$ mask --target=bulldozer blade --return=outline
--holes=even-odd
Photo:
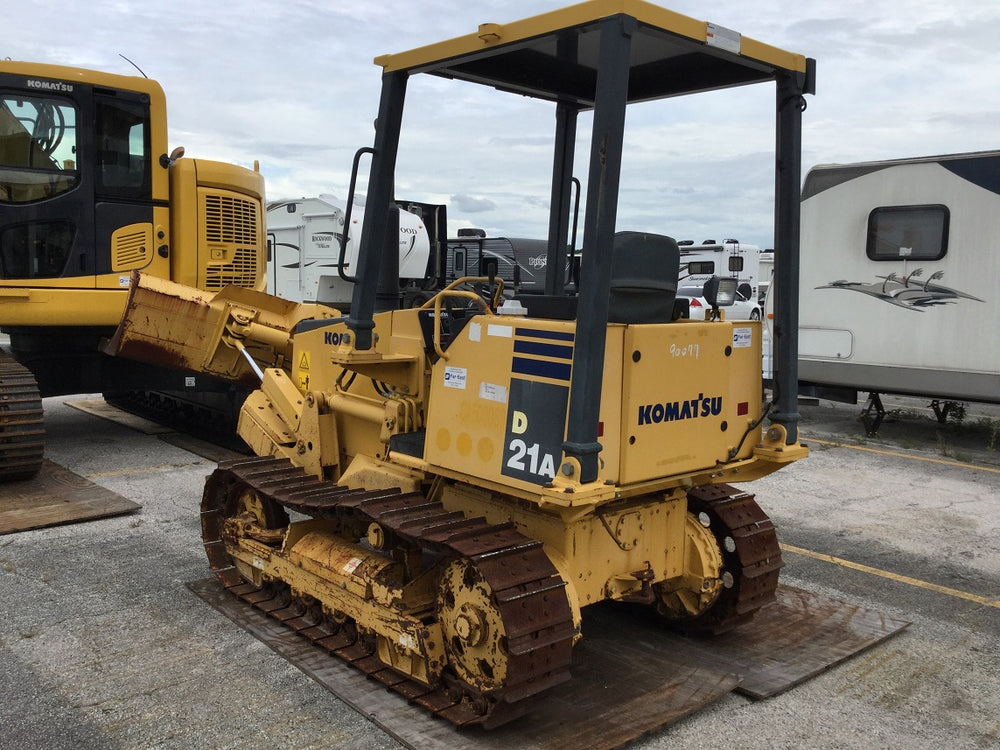
[[[281,366],[290,354],[294,327],[304,319],[337,317],[339,312],[322,306],[292,302],[249,289],[229,286],[214,294],[133,271],[129,296],[122,319],[114,335],[104,348],[106,354],[134,359],[173,369],[208,374],[223,380],[251,388],[260,384],[260,367]]]

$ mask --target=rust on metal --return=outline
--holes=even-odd
[[[527,539],[509,524],[492,524],[481,518],[458,520],[438,502],[428,502],[420,493],[403,493],[398,489],[364,491],[344,488],[312,478],[284,459],[252,458],[223,462],[207,481],[202,504],[203,539],[209,562],[221,582],[236,595],[280,619],[287,609],[260,603],[292,599],[286,584],[270,582],[261,587],[248,583],[234,567],[227,545],[227,526],[234,511],[233,498],[253,492],[286,509],[311,516],[364,525],[376,524],[400,543],[460,561],[464,567],[454,580],[466,588],[457,604],[447,596],[439,609],[454,618],[442,627],[451,661],[459,674],[446,673],[441,680],[426,684],[397,673],[373,654],[372,646],[358,639],[352,627],[345,629],[319,614],[307,615],[307,602],[291,603],[302,611],[284,623],[313,642],[455,725],[497,726],[520,716],[531,704],[531,698],[569,679],[569,664],[576,631],[561,579],[538,542]],[[493,639],[484,645],[477,634],[487,619]]]
[[[907,625],[864,609],[777,584],[781,558],[773,526],[749,495],[725,484],[691,491],[691,510],[719,533],[724,554],[739,562],[725,568],[743,571],[726,586],[717,605],[681,624],[687,634],[663,630],[662,620],[648,607],[608,602],[585,608],[584,638],[575,649],[572,683],[565,686],[576,632],[560,578],[537,541],[525,538],[511,523],[491,524],[483,518],[464,518],[412,491],[351,489],[320,481],[284,459],[248,458],[223,462],[207,481],[202,506],[203,538],[211,568],[225,589],[327,654],[333,654],[398,695],[459,727],[493,728],[542,707],[516,725],[529,733],[552,732],[553,747],[564,747],[569,726],[588,730],[572,741],[578,747],[612,747],[675,720],[735,688],[755,698],[777,693],[898,632]],[[336,619],[311,596],[295,596],[284,581],[258,580],[256,585],[234,566],[235,529],[242,522],[251,546],[270,537],[234,517],[236,498],[253,506],[266,528],[286,525],[285,509],[368,532],[381,545],[389,545],[401,567],[406,551],[436,555],[449,562],[438,586],[437,617],[451,669],[408,675],[392,668],[369,636],[365,638],[351,618]],[[653,706],[646,688],[635,691],[652,673],[660,681]],[[490,740],[517,737],[522,730],[505,726]],[[589,698],[586,674],[602,687]],[[273,538],[262,554],[280,554]],[[631,608],[633,617],[622,617],[621,607]]]
[[[120,356],[174,369],[201,372],[248,387],[257,387],[260,378],[253,368],[275,366],[290,353],[290,333],[305,318],[333,318],[339,315],[337,311],[321,305],[296,303],[250,289],[229,286],[213,294],[133,271],[129,296],[120,324],[103,350],[111,356]],[[244,348],[252,351],[253,364],[240,352]]]

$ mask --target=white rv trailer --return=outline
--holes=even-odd
[[[766,295],[772,279],[773,273],[773,250],[769,249],[767,250],[762,250],[759,255],[759,272],[758,299],[761,306],[764,306]]]
[[[317,197],[277,201],[269,204],[267,211],[268,255],[267,282],[269,294],[295,301],[320,302],[344,309],[349,308],[354,284],[342,278],[340,272],[340,249],[346,218],[346,203],[331,196],[322,195]],[[419,294],[424,288],[436,286],[441,253],[440,245],[446,233],[445,206],[401,201],[399,215],[399,273],[402,294]],[[343,266],[346,276],[356,273],[357,243],[360,237],[364,211],[363,204],[356,202],[351,213]]]
[[[809,171],[802,190],[799,359],[800,393],[856,403],[858,391],[869,391],[881,415],[880,393],[926,396],[938,401],[1000,402],[1000,151],[841,165],[818,166]]]
[[[760,319],[762,306],[759,300],[762,277],[760,264],[763,253],[758,246],[742,243],[734,239],[727,239],[720,243],[708,239],[698,246],[691,240],[679,240],[680,262],[679,286],[689,286],[701,285],[713,276],[737,278],[739,284],[738,291],[741,301],[746,301],[752,311],[748,317],[755,319]]]
[[[460,229],[458,238],[447,239],[446,206],[399,201],[399,270],[401,303],[405,308],[422,304],[438,290],[460,277],[485,275],[492,260],[495,274],[505,282],[505,294],[541,292],[544,284],[544,270],[547,260],[547,241],[488,236],[480,229]],[[351,302],[354,284],[340,276],[340,250],[346,219],[345,203],[327,194],[317,197],[277,201],[269,204],[267,211],[268,255],[267,277],[268,291],[273,295],[297,302],[320,302],[347,311]],[[355,273],[357,241],[360,237],[364,211],[363,204],[357,201],[351,214],[343,265],[347,277]]]

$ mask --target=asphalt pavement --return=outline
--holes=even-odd
[[[152,435],[68,407],[63,399],[46,399],[47,458],[142,506],[137,514],[0,536],[0,748],[397,748],[401,743],[195,596],[185,585],[209,575],[200,540],[198,508],[204,481],[216,464]],[[773,518],[784,548],[783,581],[912,622],[904,632],[777,697],[755,702],[734,693],[671,726],[633,742],[629,748],[1000,748],[1000,440],[996,410],[970,407],[958,422],[940,426],[921,402],[885,400],[890,413],[876,438],[865,436],[854,407],[822,403],[802,406],[802,433],[811,457],[746,487]]]

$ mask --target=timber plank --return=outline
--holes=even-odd
[[[0,535],[53,526],[131,513],[139,510],[141,506],[76,474],[46,458],[37,476],[29,480],[0,483]]]

